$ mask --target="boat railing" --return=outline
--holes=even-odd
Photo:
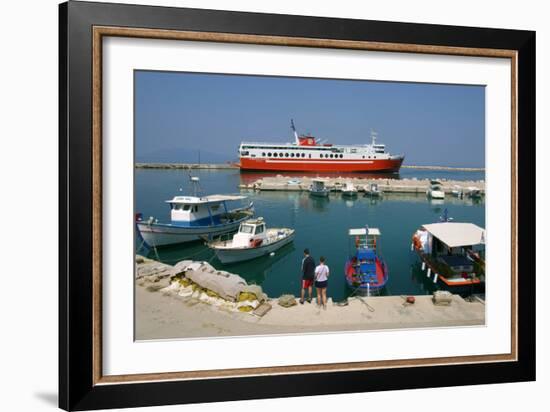
[[[235,232],[229,232],[231,233],[226,233],[214,236],[213,236],[211,240],[206,243],[226,242],[232,239],[235,234]]]

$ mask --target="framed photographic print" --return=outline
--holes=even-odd
[[[71,1],[60,6],[60,408],[77,410],[327,394],[535,380],[535,162],[535,32],[524,31],[82,2]]]

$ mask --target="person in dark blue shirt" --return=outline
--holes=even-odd
[[[306,248],[304,251],[304,256],[301,267],[302,277],[301,294],[300,303],[303,304],[305,296],[305,290],[308,289],[308,303],[311,303],[312,297],[312,288],[314,280],[315,272],[315,261],[310,255],[309,249]]]

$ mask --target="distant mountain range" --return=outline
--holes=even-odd
[[[200,163],[224,163],[228,161],[236,161],[238,157],[237,153],[223,154],[207,151],[200,150],[185,148],[173,148],[171,149],[161,149],[151,152],[143,154],[136,154],[135,161],[138,163]]]

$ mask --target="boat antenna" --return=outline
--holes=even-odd
[[[188,173],[190,184],[191,182],[192,193],[194,197],[199,197],[201,192],[202,192],[200,185],[200,180],[198,176],[192,176],[191,173],[190,169],[188,169]]]
[[[297,145],[299,144],[299,140],[297,132],[292,118],[291,121],[291,129],[293,130],[295,139],[295,144]]]
[[[372,145],[374,146],[376,143],[376,141],[378,133],[371,129],[371,133]]]

